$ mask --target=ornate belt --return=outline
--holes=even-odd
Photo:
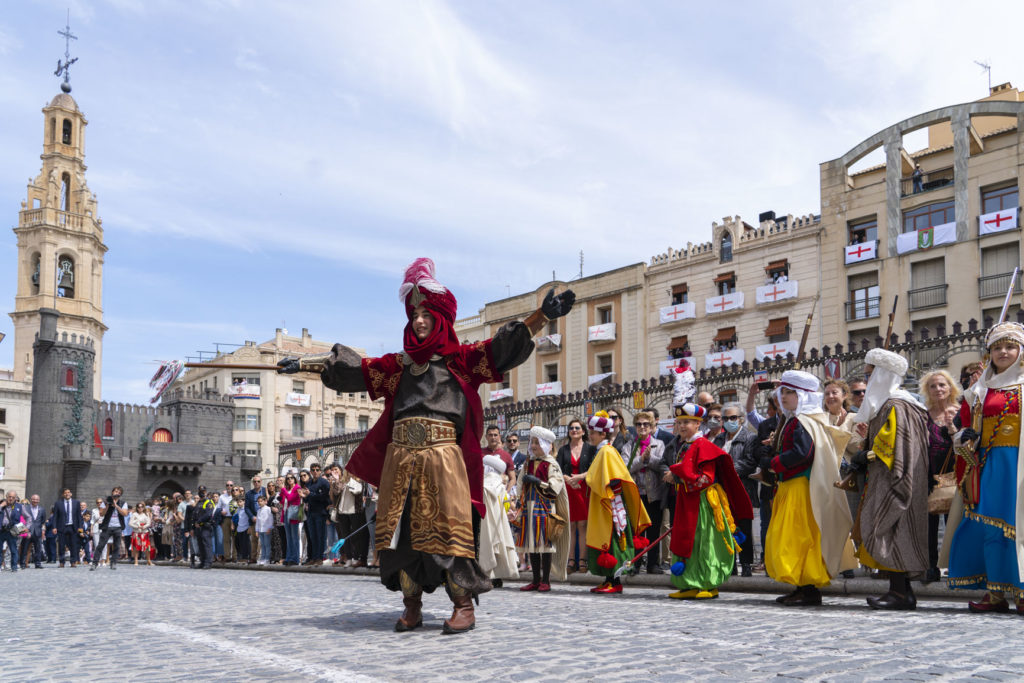
[[[983,421],[981,439],[981,447],[1001,447],[1008,446],[1016,448],[1019,446],[1019,437],[1021,426],[1021,416],[1017,414],[1007,414],[1001,421],[994,417],[990,418],[986,417]]]
[[[437,445],[457,443],[457,433],[454,424],[449,421],[418,417],[398,419],[393,426],[392,441],[396,446],[411,448],[429,448]]]

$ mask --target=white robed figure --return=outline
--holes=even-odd
[[[502,478],[506,471],[506,463],[494,455],[484,455],[483,460],[484,469],[483,494],[486,510],[486,517],[481,521],[478,562],[482,570],[492,579],[519,579],[518,562],[515,543],[507,515],[508,492]]]

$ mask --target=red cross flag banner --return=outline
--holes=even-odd
[[[873,240],[865,243],[852,244],[845,247],[845,265],[877,258],[877,240]]]
[[[616,323],[605,323],[588,327],[588,341],[611,341],[616,339]]]
[[[1014,229],[1018,227],[1018,206],[1003,210],[984,214],[979,217],[979,234],[982,235],[995,233]]]
[[[799,351],[799,342],[795,341],[782,342],[766,344],[755,347],[755,357],[758,361],[773,360],[779,356],[785,357],[788,354],[792,353],[796,357]]]
[[[491,402],[513,397],[513,389],[510,387],[490,391],[489,400]]]
[[[798,282],[794,280],[790,281],[775,283],[756,288],[755,296],[757,304],[768,304],[798,296]]]
[[[659,308],[660,325],[669,324],[682,320],[696,318],[696,306],[694,302],[687,302],[670,306]]]
[[[536,396],[554,396],[562,394],[562,385],[561,381],[555,381],[553,382],[549,382],[536,385]]]
[[[670,376],[674,374],[676,368],[680,367],[684,362],[685,359],[673,359],[659,362],[659,376]]]
[[[744,301],[744,296],[742,292],[734,292],[734,293],[707,298],[705,307],[707,314],[719,313],[730,310],[742,308]]]
[[[898,235],[897,240],[897,253],[903,254],[918,250],[926,250],[942,244],[952,243],[956,241],[956,222],[942,224]]]
[[[735,349],[705,355],[705,368],[718,367],[727,367],[736,364],[742,364],[745,359],[745,353],[743,349]]]

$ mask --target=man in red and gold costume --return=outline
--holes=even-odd
[[[279,372],[320,371],[324,386],[340,392],[368,391],[371,399],[385,399],[384,413],[353,454],[346,468],[353,474],[379,488],[375,542],[380,551],[381,582],[390,590],[403,592],[405,609],[394,628],[401,632],[422,626],[422,594],[443,585],[455,606],[451,617],[444,622],[443,633],[459,633],[475,628],[473,598],[491,588],[491,582],[476,561],[476,539],[479,518],[485,515],[481,448],[482,410],[478,389],[481,384],[501,382],[506,371],[526,361],[534,347],[532,337],[550,320],[569,313],[575,298],[570,290],[556,296],[552,287],[539,309],[524,321],[504,324],[491,339],[473,344],[460,344],[454,330],[457,302],[453,294],[436,279],[432,260],[420,257],[407,268],[399,293],[408,321],[404,329],[403,351],[376,358],[362,358],[352,349],[337,343],[328,355],[282,360]]]

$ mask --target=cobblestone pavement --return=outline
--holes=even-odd
[[[583,585],[559,585],[549,594],[522,594],[514,584],[482,596],[476,631],[456,636],[441,636],[441,622],[451,611],[443,591],[425,597],[425,628],[400,635],[391,630],[401,607],[400,595],[386,591],[375,577],[270,571],[194,571],[183,568],[120,566],[118,570],[48,569],[0,573],[0,606],[6,618],[0,639],[0,670],[7,681],[131,679],[138,680],[455,680],[459,681],[607,679],[616,680],[736,680],[793,679],[847,681],[870,679],[917,680],[1021,680],[1024,675],[1024,617],[1015,615],[970,616],[963,601],[923,601],[915,613],[878,613],[867,610],[862,597],[826,596],[822,608],[786,609],[774,604],[772,595],[735,592],[701,603],[668,600],[667,590],[628,586],[622,596],[592,596]]]

